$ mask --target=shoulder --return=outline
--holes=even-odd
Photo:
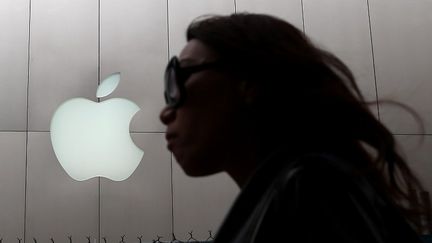
[[[309,154],[290,161],[283,161],[281,156],[274,157],[273,165],[279,163],[270,170],[267,166],[267,171],[261,172],[258,179],[245,188],[232,209],[219,234],[219,242],[229,242],[229,238],[246,239],[241,242],[269,242],[273,241],[306,242],[362,242],[417,242],[414,236],[408,241],[403,236],[401,241],[387,240],[387,232],[397,235],[389,225],[389,211],[386,205],[379,201],[379,195],[367,180],[357,176],[354,167],[348,166],[352,162],[332,155],[314,154]],[[263,179],[269,179],[272,183],[261,186]],[[272,172],[278,171],[277,175]]]
[[[384,199],[365,175],[360,174],[349,160],[331,155],[313,154],[299,157],[290,168],[280,174],[279,179],[277,194],[273,199],[269,212],[272,216],[268,218],[278,218],[289,222],[280,226],[282,230],[292,229],[296,232],[300,232],[299,237],[306,235],[310,242],[327,239],[333,242],[396,242],[409,236],[410,240],[400,242],[417,242],[415,234],[409,226],[388,201]],[[390,241],[389,239],[395,239],[397,235],[401,235],[400,239]],[[395,225],[399,225],[400,230],[396,231]],[[294,172],[289,176],[290,171]],[[402,231],[407,233],[402,235]]]
[[[368,204],[376,204],[381,203],[381,199],[366,173],[360,173],[361,170],[355,166],[353,162],[348,159],[329,154],[309,154],[300,157],[295,160],[292,165],[288,167],[280,173],[275,181],[275,185],[278,189],[278,200],[282,200],[291,203],[294,201],[299,209],[306,209],[312,211],[319,207],[325,207],[339,211],[359,203],[363,205]]]
[[[336,240],[333,242],[342,242],[349,235],[355,235],[360,237],[366,230],[362,224],[364,222],[359,211],[359,204],[362,208],[366,202],[358,192],[356,185],[351,179],[350,172],[339,168],[337,163],[344,163],[338,159],[323,155],[307,155],[297,159],[292,165],[280,172],[272,187],[273,194],[266,215],[268,225],[264,224],[265,232],[273,231],[272,227],[282,231],[289,231],[293,238],[300,239],[303,237],[310,237],[309,242],[321,239]],[[276,224],[270,223],[280,221],[285,222],[282,224]]]
[[[278,187],[288,187],[294,185],[295,183],[297,190],[300,185],[303,189],[311,186],[318,188],[326,187],[326,189],[337,189],[335,188],[326,186],[334,185],[338,187],[352,185],[354,181],[358,176],[358,170],[353,165],[352,161],[328,154],[308,154],[300,157],[289,163],[290,165],[281,170],[277,178],[275,183],[280,185]]]

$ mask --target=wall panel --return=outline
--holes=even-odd
[[[166,1],[158,0],[148,0],[144,1],[136,0],[130,1],[109,0],[101,2],[101,80],[114,72],[121,72],[121,80],[118,88],[109,97],[120,97],[127,98],[135,102],[141,109],[135,116],[131,124],[131,131],[148,132],[162,131],[163,127],[158,118],[160,111],[164,105],[163,92],[163,80],[164,70],[168,60],[167,12],[167,6]]]
[[[137,236],[143,236],[143,242],[150,242],[159,235],[166,239],[171,236],[172,216],[172,203],[170,169],[171,171],[171,155],[165,148],[164,134],[149,134],[137,133],[132,135],[133,139],[137,145],[144,150],[144,155],[140,164],[132,175],[126,180],[119,182],[114,182],[105,178],[101,178],[101,236],[106,237],[109,242],[117,242],[121,241],[121,236],[126,235],[125,242],[138,242]]]
[[[29,0],[2,0],[0,3],[0,27],[1,31],[0,40],[0,130],[17,130],[22,131],[26,130],[27,112],[26,102],[28,73],[28,52]]]
[[[188,232],[193,231],[193,236],[198,240],[206,240],[209,236],[209,229],[215,234],[230,208],[239,192],[239,189],[232,179],[226,173],[205,177],[197,178],[193,178],[186,175],[173,158],[173,186],[174,208],[174,232],[177,237],[182,240],[188,240],[189,236]]]
[[[235,10],[234,5],[234,0],[202,0],[198,1],[194,0],[168,0],[169,20],[169,34],[170,56],[178,55],[186,43],[186,31],[187,27],[193,19],[202,15],[209,14],[225,14],[223,15],[234,13]]]
[[[281,18],[289,22],[294,25],[299,29],[303,29],[302,12],[302,4],[301,0],[236,0],[236,7],[237,12],[252,12],[261,13],[273,15],[277,17]]]
[[[55,109],[65,100],[75,97],[85,97],[96,101],[98,46],[98,2],[94,0],[77,0],[73,1],[63,0],[40,0],[32,2],[31,44],[30,49],[31,60],[30,66],[29,101],[29,129],[33,131],[49,131],[50,120]]]
[[[69,241],[67,237],[69,235],[78,242],[86,242],[86,236],[90,236],[92,241],[98,237],[99,212],[98,179],[94,178],[86,181],[79,182],[74,180],[68,176],[58,161],[52,149],[49,132],[30,132],[28,140],[28,160],[26,222],[26,242],[33,242],[33,237],[42,242],[47,241],[51,238],[60,243]]]
[[[398,101],[408,105],[415,109],[423,117],[426,127],[426,133],[432,134],[432,91],[432,21],[432,2],[428,0],[407,1],[401,0],[370,0],[372,34],[374,47],[379,98]],[[395,134],[418,134],[423,133],[411,115],[403,110],[394,106],[383,104],[380,108],[381,118],[391,129]]]
[[[19,238],[23,239],[24,235],[25,182],[25,172],[26,134],[23,132],[0,132],[0,214],[0,239],[2,238],[4,242],[12,242]]]
[[[415,173],[419,178],[424,185],[426,190],[432,195],[432,136],[407,135],[397,135],[396,138],[401,150],[403,155],[407,160],[410,167]]]
[[[373,62],[368,13],[368,7],[366,1],[350,0],[335,0],[331,1],[311,0],[304,0],[305,31],[307,36],[311,38],[317,45],[331,52],[341,59],[352,71],[356,79],[359,87],[368,101],[376,101],[376,93]],[[370,107],[376,112],[378,107],[375,106]]]

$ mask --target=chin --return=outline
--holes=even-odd
[[[182,169],[188,176],[195,177],[199,177],[211,175],[217,173],[222,171],[214,168],[214,164],[212,160],[203,158],[201,159],[196,159],[188,158],[185,156],[175,156],[177,161],[179,165]]]
[[[195,143],[194,146],[178,146],[172,151],[178,165],[181,167],[185,174],[191,177],[199,177],[212,175],[224,171],[223,164],[227,164],[221,157],[220,152],[210,148],[219,146],[205,146],[203,145],[198,147]]]
[[[183,170],[188,176],[193,177],[200,177],[209,176],[218,173],[217,171],[205,171],[198,169],[183,169]]]

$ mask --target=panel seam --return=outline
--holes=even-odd
[[[174,203],[173,184],[173,166],[172,153],[170,153],[170,176],[171,204],[171,232],[173,236],[175,231],[174,224]],[[169,0],[166,0],[166,11],[167,37],[167,61],[169,61],[170,55],[170,18],[169,4]]]
[[[306,34],[305,27],[305,17],[304,4],[303,0],[301,0],[301,4],[302,18],[302,23],[303,33]]]
[[[98,17],[97,24],[98,28],[97,41],[98,45],[97,54],[97,76],[98,86],[100,85],[101,77],[101,2],[102,1],[98,0]],[[98,177],[98,230],[97,234],[98,240],[99,243],[101,242],[101,236],[102,230],[101,231],[102,224],[101,220],[102,222],[101,215],[102,215],[101,210],[101,177]],[[100,102],[100,98],[97,98],[97,102]]]
[[[369,0],[366,0],[367,6],[368,18],[369,30],[370,38],[371,52],[372,58],[373,72],[375,87],[375,92],[376,104],[378,116],[378,120],[382,121],[381,120],[381,117],[379,103],[379,97],[377,81],[376,70],[375,54],[374,49],[373,36],[372,29],[371,16]]]
[[[26,242],[27,224],[27,193],[28,187],[27,189],[28,179],[28,155],[29,149],[28,151],[29,139],[29,92],[30,76],[31,52],[31,31],[32,9],[32,0],[29,0],[29,7],[28,32],[27,55],[27,76],[26,99],[26,113],[27,117],[26,121],[25,140],[25,167],[24,190],[24,219],[23,236],[24,242]]]

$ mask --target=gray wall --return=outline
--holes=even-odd
[[[162,79],[164,67],[169,57],[178,53],[185,43],[184,32],[187,25],[194,17],[206,13],[228,14],[237,11],[255,11],[273,14],[291,22],[301,29],[319,45],[334,52],[351,67],[363,92],[369,100],[384,99],[398,100],[412,107],[422,115],[426,126],[422,132],[410,114],[392,106],[383,104],[372,107],[378,118],[389,126],[413,168],[426,185],[428,190],[432,192],[432,43],[432,1],[425,0],[224,0],[0,0],[0,237],[5,242],[18,242],[17,237],[33,243],[33,236],[43,243],[53,237],[56,242],[68,242],[67,236],[71,235],[76,242],[87,242],[86,235],[96,240],[106,236],[109,242],[120,242],[120,235],[126,235],[125,241],[138,242],[137,236],[143,235],[143,240],[149,241],[159,235],[170,241],[172,231],[179,239],[187,239],[191,230],[196,239],[207,239],[209,230],[216,231],[238,191],[233,182],[224,174],[198,179],[185,176],[165,147],[163,126],[158,120],[158,113],[163,106]],[[73,97],[85,97],[94,101],[99,80],[116,71],[122,71],[122,79],[119,86],[110,97],[123,97],[135,101],[141,108],[130,125],[133,140],[145,151],[144,159],[131,178],[121,182],[95,178],[84,182],[77,182],[68,177],[55,158],[49,137],[49,124],[53,111],[64,101]]]

